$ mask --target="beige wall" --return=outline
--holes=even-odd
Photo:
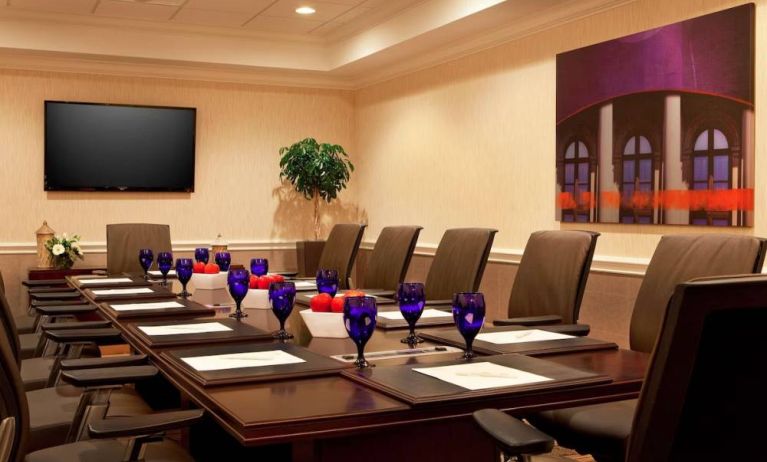
[[[424,225],[419,244],[436,244],[446,228],[464,226],[485,226],[499,229],[494,248],[521,249],[532,230],[566,228],[555,220],[555,54],[719,10],[745,2],[706,0],[640,0],[636,2],[444,64],[360,90],[355,94],[355,144],[360,161],[356,180],[362,205],[367,211],[370,226],[365,239],[373,241],[382,227],[393,223]],[[649,258],[662,233],[707,232],[711,229],[684,226],[572,225],[602,232],[595,257]],[[757,1],[756,49],[756,106],[763,104],[767,86],[765,82],[765,34],[767,3]],[[756,158],[756,187],[757,207],[762,203],[767,172],[759,166],[766,155],[764,138],[757,133]],[[733,229],[734,232],[767,236],[767,219],[764,206],[757,209],[754,229]],[[756,127],[764,126],[762,111],[756,110]]]

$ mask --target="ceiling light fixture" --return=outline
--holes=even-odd
[[[302,15],[310,15],[315,13],[317,11],[313,8],[308,6],[303,6],[296,9],[295,12]]]

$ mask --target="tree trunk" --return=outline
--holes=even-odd
[[[314,199],[315,203],[314,204],[314,236],[315,240],[320,240],[320,204],[321,198],[318,191],[315,190]]]

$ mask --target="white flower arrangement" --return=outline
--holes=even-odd
[[[65,232],[60,236],[56,235],[45,243],[45,247],[51,255],[51,259],[54,265],[58,268],[67,268],[71,267],[76,259],[82,260],[84,254],[79,244],[80,236],[78,235],[68,236]]]

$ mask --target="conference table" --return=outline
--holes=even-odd
[[[146,323],[146,319],[122,318],[100,305],[102,315],[111,321],[134,352],[146,354],[160,372],[162,380],[138,386],[150,403],[169,403],[206,409],[206,420],[185,432],[183,437],[193,455],[200,460],[250,460],[335,461],[364,459],[368,462],[406,460],[438,460],[443,461],[494,460],[494,443],[478,429],[471,417],[472,412],[484,408],[499,408],[519,416],[542,410],[634,398],[638,395],[649,359],[647,354],[618,349],[547,354],[542,359],[609,377],[610,381],[555,389],[533,389],[514,394],[482,396],[472,399],[414,405],[340,374],[301,378],[278,378],[266,381],[205,386],[180,369],[164,352],[171,348],[150,344],[137,330],[135,324]],[[287,342],[324,356],[356,353],[356,347],[349,338],[313,338],[298,312],[307,307],[297,304],[286,323],[286,329],[295,336]],[[226,289],[197,290],[190,284],[191,300],[215,309],[212,319],[228,319],[233,303]],[[364,351],[373,352],[407,348],[400,341],[408,331],[377,329]],[[434,355],[410,356],[370,361],[379,367],[401,364],[429,365],[461,358],[461,351]],[[269,332],[278,330],[279,324],[270,309],[244,309],[248,315],[241,322]],[[171,290],[180,292],[180,284],[173,280]],[[436,345],[428,341],[417,346],[422,348]],[[436,328],[418,328],[418,332],[429,332]],[[279,342],[268,338],[260,343]]]

